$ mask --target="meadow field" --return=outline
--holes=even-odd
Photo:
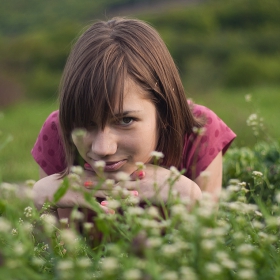
[[[169,1],[151,0],[118,0],[42,1],[0,0],[0,272],[0,278],[7,280],[85,280],[89,279],[112,280],[271,280],[280,280],[280,143],[279,107],[280,101],[280,0],[240,0],[176,1],[176,7],[163,7]],[[147,21],[157,29],[167,45],[178,66],[188,98],[213,110],[238,136],[224,157],[222,193],[217,204],[206,193],[194,206],[186,199],[181,199],[171,187],[181,174],[175,168],[165,183],[170,189],[168,200],[163,202],[156,196],[149,200],[130,196],[122,189],[109,193],[107,199],[111,214],[104,212],[95,196],[96,188],[86,193],[82,184],[83,169],[75,167],[55,193],[53,201],[46,202],[41,210],[37,209],[33,201],[34,195],[32,187],[39,177],[38,166],[31,156],[31,151],[42,125],[49,114],[58,109],[57,94],[60,77],[72,44],[80,33],[82,28],[98,18],[107,19],[107,15],[120,15],[122,10],[130,13],[124,16],[140,18]],[[88,209],[74,208],[69,219],[58,219],[54,214],[55,205],[69,189],[83,195],[93,213]],[[110,184],[104,178],[100,178],[100,184]],[[155,194],[161,186],[154,182]]]

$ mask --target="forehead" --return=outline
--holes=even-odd
[[[150,95],[149,92],[142,87],[137,83],[135,82],[130,78],[126,78],[124,81],[124,85],[123,96],[120,96],[120,94],[118,94],[117,103],[119,104],[115,104],[115,110],[119,108],[123,108],[123,110],[125,110],[125,106],[132,103],[135,103],[134,106],[137,106],[137,102],[141,100],[148,99],[150,99]],[[119,103],[122,102],[122,104]]]

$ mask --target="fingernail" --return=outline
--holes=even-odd
[[[103,201],[100,203],[103,207],[104,206],[108,205],[108,201]]]
[[[115,211],[112,209],[106,208],[105,211],[107,214],[115,214]]]
[[[94,184],[92,181],[88,180],[89,181],[85,181],[84,184],[85,187],[88,188],[95,185]]]
[[[132,193],[134,196],[138,196],[139,195],[138,191],[134,191],[136,190],[132,191]]]
[[[143,170],[139,170],[138,172],[137,170],[137,176],[139,179],[143,179],[145,175],[145,172]]]
[[[84,166],[84,168],[87,168],[92,169],[90,164],[89,163],[85,163]]]

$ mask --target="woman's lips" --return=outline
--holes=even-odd
[[[104,171],[107,172],[111,172],[116,171],[122,167],[126,162],[128,160],[120,160],[122,161],[109,162],[105,162],[105,164]]]

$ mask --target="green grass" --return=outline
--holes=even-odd
[[[20,182],[29,179],[38,180],[38,166],[31,155],[31,150],[36,140],[38,134],[44,121],[49,114],[58,107],[55,101],[35,102],[28,101],[21,103],[3,110],[4,116],[0,121],[0,130],[2,131],[2,135],[0,141],[10,133],[13,137],[13,141],[7,144],[4,149],[0,150],[0,175],[2,175],[2,181],[9,182]]]
[[[234,143],[238,146],[248,146],[252,147],[258,139],[255,138],[250,127],[247,126],[246,121],[249,115],[256,112],[260,117],[264,118],[264,127],[265,133],[260,137],[265,141],[269,136],[277,140],[280,140],[279,112],[280,94],[280,87],[257,87],[259,88],[241,89],[225,89],[207,93],[197,93],[189,95],[196,103],[204,105],[211,109],[226,122],[237,135],[237,137]],[[245,101],[245,95],[249,93],[252,97],[252,102],[249,103]]]
[[[30,153],[42,125],[49,113],[56,109],[57,105],[55,101],[35,102],[27,101],[3,110],[4,115],[4,119],[0,120],[0,130],[4,133],[0,139],[3,139],[3,135],[11,134],[15,139],[0,151],[0,174],[2,174],[2,180],[6,182],[21,182],[28,179],[38,179],[38,167]],[[246,120],[251,113],[259,112],[260,116],[264,117],[264,123],[269,135],[276,139],[280,139],[280,126],[278,125],[279,109],[279,94],[280,88],[275,87],[271,88],[255,88],[240,90],[223,90],[201,94],[198,93],[189,95],[195,102],[209,107],[221,117],[235,132],[238,136],[234,144],[238,146],[253,146],[256,142],[251,129],[246,124]],[[247,93],[252,95],[253,103],[247,103],[244,97]]]

